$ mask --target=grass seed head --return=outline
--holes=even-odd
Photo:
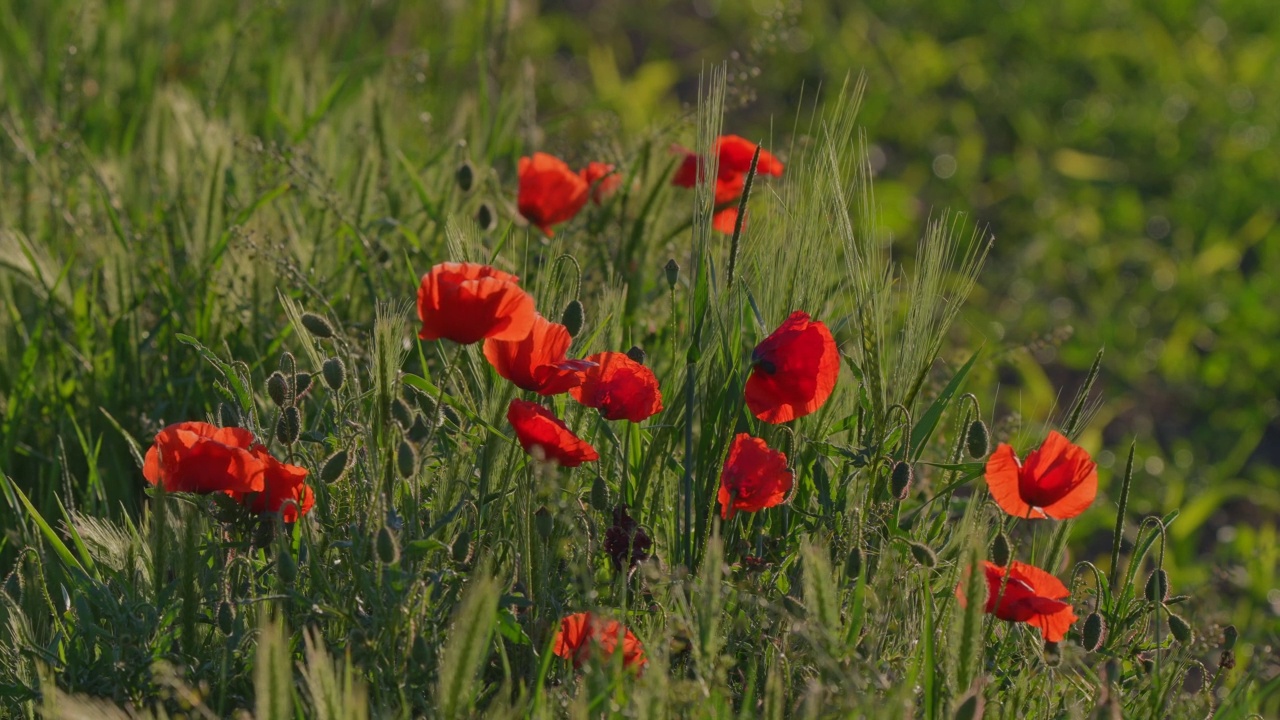
[[[638,346],[633,346],[625,353],[629,358],[635,362],[640,364],[644,364],[647,356],[644,350]]]
[[[989,451],[989,446],[990,438],[989,431],[985,423],[980,419],[972,422],[969,427],[966,440],[967,450],[972,458],[979,459],[986,457]]]
[[[454,177],[456,182],[460,190],[465,193],[470,191],[473,185],[474,179],[474,171],[470,163],[465,161],[455,170]]]
[[[894,465],[891,475],[891,490],[894,497],[900,501],[905,500],[908,495],[911,486],[914,479],[914,472],[912,466],[908,463],[904,461],[899,461]]]
[[[680,266],[673,257],[667,261],[664,267],[666,280],[671,290],[675,290],[674,289],[679,280]]]
[[[1182,645],[1188,645],[1192,642],[1193,636],[1193,632],[1189,623],[1183,617],[1169,611],[1168,616],[1168,624],[1170,632],[1175,639]]]
[[[400,553],[399,547],[395,537],[390,528],[384,525],[379,531],[376,540],[376,549],[379,561],[385,565],[392,565],[398,562]]]
[[[1105,619],[1101,614],[1095,611],[1088,615],[1083,626],[1082,637],[1082,645],[1088,652],[1095,652],[1101,648],[1107,637],[1108,629]]]
[[[1147,580],[1145,588],[1145,594],[1147,599],[1152,602],[1163,603],[1169,599],[1169,584],[1167,572],[1162,568],[1158,568],[1150,574]]]
[[[324,462],[321,468],[320,475],[321,481],[327,484],[331,484],[340,480],[347,470],[349,459],[349,452],[345,449],[341,449],[329,456]]]
[[[293,400],[290,385],[283,373],[276,371],[271,374],[268,378],[266,387],[269,396],[273,402],[278,407],[285,407],[292,404]]]
[[[286,407],[277,422],[275,432],[277,440],[284,445],[291,445],[297,442],[301,432],[301,417],[299,409],[295,406]]]
[[[576,299],[569,302],[562,313],[561,324],[564,325],[571,337],[575,337],[581,332],[584,322],[584,309],[582,303]]]

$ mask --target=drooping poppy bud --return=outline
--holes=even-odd
[[[1077,516],[1087,509],[1096,497],[1098,476],[1096,465],[1084,449],[1072,443],[1064,436],[1053,430],[1039,448],[1028,454],[1024,463],[1019,461],[1010,445],[1001,443],[986,462],[985,478],[993,498],[1000,507],[1012,516],[1025,519],[1069,519]]]
[[[1096,652],[1106,640],[1108,629],[1106,622],[1102,615],[1096,611],[1087,615],[1082,631],[1082,645],[1088,652]]]
[[[680,267],[674,258],[670,258],[664,266],[664,272],[669,288],[673,290],[678,282],[679,278]]]
[[[297,441],[301,432],[301,421],[300,410],[295,406],[291,406],[285,408],[276,423],[275,434],[277,440],[284,445],[292,445]]]
[[[648,354],[639,346],[632,346],[626,353],[627,357],[639,364],[644,365]]]
[[[496,226],[497,219],[496,214],[491,205],[486,202],[479,205],[475,215],[475,221],[482,231],[489,232],[493,230]]]
[[[1158,568],[1150,574],[1145,585],[1145,594],[1147,599],[1152,602],[1159,603],[1163,603],[1167,601],[1169,597],[1169,585],[1167,572],[1162,568]]]
[[[938,561],[936,553],[929,545],[919,542],[912,542],[908,543],[911,554],[917,563],[926,568],[932,568],[936,566]]]
[[[217,612],[217,626],[224,636],[229,636],[234,632],[235,626],[235,615],[234,608],[230,602],[224,600],[220,602]]]
[[[583,327],[584,321],[584,309],[582,303],[576,299],[571,301],[566,306],[562,314],[561,322],[567,330],[570,337],[576,337]]]
[[[773,333],[756,346],[752,356],[753,368],[745,387],[746,404],[756,417],[770,423],[783,423],[813,413],[830,397],[835,386],[839,370],[838,350],[831,334],[823,322],[812,320],[804,311],[796,311]]]
[[[290,384],[281,372],[276,371],[269,376],[267,382],[267,389],[269,397],[277,407],[284,407],[292,404],[293,400],[292,390]]]
[[[397,463],[397,470],[402,478],[407,479],[412,476],[416,468],[417,462],[417,453],[411,444],[407,440],[402,440],[399,444],[396,457]]]
[[[1002,567],[1007,566],[1012,553],[1010,541],[1002,529],[997,534],[993,542],[991,550],[991,560],[996,564]]]
[[[518,441],[527,453],[538,459],[553,462],[564,467],[576,467],[584,462],[595,461],[600,456],[592,446],[578,437],[558,418],[550,411],[535,403],[513,398],[507,414],[508,419],[514,429]]]
[[[529,222],[539,228],[549,237],[555,235],[552,226],[566,221],[574,217],[588,201],[588,183],[578,174],[573,172],[562,160],[545,153],[537,152],[531,157],[521,157],[518,167],[519,180],[518,209]]]
[[[971,457],[976,459],[980,459],[986,456],[989,450],[989,432],[987,427],[983,421],[979,419],[972,422],[969,427],[966,440],[967,449]]]
[[[1192,642],[1193,634],[1190,624],[1183,618],[1175,613],[1168,612],[1168,624],[1171,635],[1182,645],[1188,645]]]
[[[474,180],[474,170],[469,162],[464,161],[455,171],[455,181],[461,191],[465,193],[471,190]]]
[[[335,356],[325,360],[322,366],[322,377],[327,387],[331,390],[336,391],[341,389],[345,383],[346,375],[346,367],[342,360]]]
[[[400,553],[398,544],[394,535],[390,528],[384,525],[380,528],[376,539],[375,546],[378,558],[381,563],[385,565],[392,565],[398,562]]]
[[[615,171],[615,165],[593,161],[580,171],[580,175],[590,188],[590,199],[596,205],[600,205],[615,193],[622,182],[622,176]]]

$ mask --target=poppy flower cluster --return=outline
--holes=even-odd
[[[737,135],[724,135],[716,139],[715,150],[717,156],[714,207],[712,226],[718,231],[731,235],[737,222],[738,204],[745,187],[745,183],[757,145]],[[692,188],[707,174],[707,162],[695,152],[677,146],[676,151],[683,154],[683,159],[672,179],[672,184],[679,187]],[[760,149],[756,170],[757,175],[782,176],[784,165],[773,155],[767,151]]]
[[[564,616],[553,642],[553,654],[571,660],[576,668],[594,659],[607,659],[621,652],[624,668],[640,672],[648,662],[641,643],[631,630],[616,620],[605,620],[587,612]]]
[[[529,222],[540,229],[549,237],[554,236],[552,226],[571,220],[589,200],[599,205],[617,190],[622,180],[612,164],[592,162],[578,172],[574,172],[563,160],[546,153],[536,152],[530,157],[521,157],[518,166],[519,187],[517,201],[518,210]]]
[[[315,501],[313,490],[305,482],[309,472],[304,468],[279,461],[248,430],[234,427],[221,428],[202,422],[181,422],[160,430],[145,456],[143,473],[148,482],[167,491],[201,494],[224,493],[255,513],[281,513],[284,521],[293,522],[310,511]]]

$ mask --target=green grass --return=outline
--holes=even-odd
[[[0,704],[13,717],[110,717],[116,706],[264,718],[514,715],[954,717],[966,697],[984,697],[987,716],[1242,716],[1278,712],[1275,613],[1266,607],[1280,552],[1272,523],[1232,524],[1234,537],[1207,550],[1198,544],[1221,504],[1245,494],[1264,508],[1278,488],[1256,451],[1265,431],[1267,347],[1266,275],[1220,259],[1275,251],[1263,196],[1268,162],[1252,154],[1233,204],[1199,235],[1195,201],[1236,176],[1177,150],[1149,172],[1197,176],[1187,193],[1093,177],[1114,128],[1079,137],[1050,134],[1041,115],[1076,87],[1037,81],[1081,54],[1062,36],[1040,65],[966,85],[1059,19],[1074,28],[1152,17],[1140,33],[1199,47],[1174,9],[1097,17],[1083,1],[1067,19],[1030,14],[1000,18],[980,42],[917,8],[855,10],[829,23],[814,9],[783,19],[815,39],[814,54],[762,69],[756,106],[740,106],[751,83],[658,58],[610,73],[617,51],[582,46],[579,26],[558,13],[509,20],[499,1],[435,12],[411,3],[174,4],[127,1],[0,7],[0,491],[0,573]],[[515,270],[549,318],[577,297],[587,310],[573,356],[642,345],[663,389],[665,412],[640,425],[612,425],[560,398],[560,415],[601,451],[600,463],[559,473],[529,465],[503,417],[512,392],[474,348],[415,341],[411,305],[419,275],[436,262],[466,259]],[[318,387],[302,401],[303,441],[272,450],[311,470],[316,510],[298,525],[225,521],[203,498],[145,495],[138,459],[160,426],[187,419],[232,420],[272,439],[278,413],[264,385],[287,351],[306,373],[337,356],[349,371],[341,391]],[[987,499],[964,435],[976,417],[1022,449],[1056,426],[1113,459],[1096,506],[1075,522],[1009,522]],[[761,427],[741,405],[751,347],[799,307],[830,325],[845,355],[836,394],[820,411],[785,428]],[[1035,632],[959,607],[955,586],[998,536],[1069,584],[1080,623],[1052,652]],[[708,228],[708,194],[670,187],[671,142],[704,148],[720,130],[761,138],[788,163],[785,176],[754,186],[751,222],[737,244]],[[1146,274],[1124,252],[1188,277],[1210,268],[1237,327],[1195,360],[1175,358],[1200,330],[1137,332],[1114,314],[1126,276]],[[585,211],[548,242],[515,213],[515,161],[535,149],[618,163],[626,179],[614,201]],[[714,497],[728,440],[747,430],[788,451],[798,482],[789,505],[720,524]],[[594,608],[625,620],[644,642],[651,668],[638,679],[607,665],[577,671],[548,651],[560,617]],[[1145,366],[1129,351],[1155,337],[1165,344],[1154,367],[1215,413],[1152,434]],[[625,482],[636,518],[653,534],[658,561],[620,578],[599,547]],[[1259,19],[1257,36],[1223,43],[1225,76],[1248,84],[1250,66],[1271,57],[1274,33]],[[1059,359],[1022,347],[1063,324],[1044,310],[1063,292],[1080,308]],[[1102,41],[1103,60],[1087,60],[1113,99],[1133,83],[1164,99]],[[932,128],[965,122],[949,139],[959,169],[946,185],[930,173]],[[809,57],[868,72],[868,87],[830,75],[795,102]],[[1189,239],[1177,255],[1142,237],[1148,203]],[[1170,495],[1155,495],[1153,448],[1186,449],[1221,463],[1162,463]],[[915,463],[916,489],[900,504],[884,493],[892,459]],[[1178,323],[1178,309],[1214,300],[1180,282],[1190,297],[1148,305],[1152,322]],[[1098,652],[1080,647],[1082,618],[1096,609],[1111,629]],[[1147,601],[1147,576],[1167,567],[1177,601]],[[1241,629],[1235,668],[1219,670],[1225,623]],[[656,48],[714,26],[691,19],[652,39]],[[1248,123],[1274,108],[1274,90],[1252,85]],[[301,326],[304,310],[327,317],[338,334],[318,340]],[[341,450],[352,459],[340,481],[318,482],[324,462]],[[1239,354],[1253,368],[1213,383],[1215,363]],[[758,32],[758,17],[726,6],[719,23]],[[1204,101],[1192,119],[1227,128],[1223,108]],[[1117,112],[1128,124],[1125,149],[1145,143],[1139,115]],[[1208,70],[1180,81],[1202,94],[1223,80]],[[396,417],[399,400],[431,430],[423,437]],[[1171,640],[1169,613],[1191,621],[1192,640]],[[453,179],[463,161],[477,174],[467,193]],[[917,213],[911,200],[977,214]],[[396,470],[402,443],[414,450],[407,478]],[[492,229],[472,222],[483,204],[498,218]],[[874,43],[836,43],[861,27]],[[671,258],[681,266],[673,288],[662,267]],[[1232,443],[1208,432],[1219,422],[1236,434]],[[1105,344],[1102,372],[1084,373]],[[850,47],[881,49],[875,63]]]

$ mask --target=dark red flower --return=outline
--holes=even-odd
[[[723,519],[730,519],[738,511],[754,512],[781,504],[785,500],[793,485],[793,474],[787,467],[786,455],[768,447],[764,440],[753,437],[746,433],[739,433],[734,438],[722,471],[718,497]]]
[[[580,372],[591,367],[586,361],[568,360],[566,354],[572,339],[564,325],[548,321],[542,315],[536,315],[527,335],[516,341],[489,339],[484,342],[484,355],[500,376],[523,389],[549,396],[565,392],[581,383]]]
[[[606,351],[589,356],[583,360],[595,364],[580,372],[581,384],[568,390],[572,397],[580,403],[588,407],[598,408],[603,416],[609,420],[625,419],[634,422],[639,422],[661,411],[663,407],[658,383],[652,371],[644,365],[633,360],[624,353]]]
[[[266,469],[262,460],[251,451],[254,441],[252,433],[238,427],[219,428],[204,422],[185,422],[170,425],[159,432],[145,457],[143,475],[152,485],[161,486],[168,492],[208,493],[259,492],[264,488]]]
[[[1097,494],[1097,468],[1087,452],[1056,431],[1052,431],[1040,447],[1027,455],[1025,463],[1020,463],[1011,445],[1001,443],[987,461],[985,477],[993,498],[1000,507],[1012,516],[1027,519],[1068,519],[1078,516],[1091,505]]]
[[[592,202],[597,205],[601,204],[616,192],[622,181],[621,175],[615,171],[615,165],[593,161],[580,171],[580,176],[590,187],[590,197]]]
[[[232,497],[244,504],[255,514],[282,512],[283,522],[293,522],[310,512],[315,502],[314,491],[305,482],[309,472],[304,468],[281,462],[271,455],[263,445],[257,443],[252,449],[253,454],[265,465],[265,483],[262,491],[253,493],[231,493]]]
[[[565,424],[551,412],[536,403],[513,399],[509,406],[507,417],[515,432],[518,441],[526,452],[537,459],[555,463],[565,467],[576,467],[584,462],[595,461],[600,456],[592,446],[572,433]]]
[[[449,262],[436,265],[423,277],[418,291],[417,306],[422,325],[418,336],[425,340],[449,339],[461,344],[470,344],[483,339],[514,340],[526,336],[532,326],[535,312],[533,299],[517,285],[518,277],[481,264]]]
[[[620,650],[622,654],[624,667],[640,671],[648,663],[641,644],[632,631],[617,621],[600,619],[591,613],[578,613],[563,618],[559,630],[554,638],[553,653],[560,657],[572,660],[576,668],[598,655],[608,659]]]
[[[713,216],[712,227],[718,231],[728,234],[733,232],[737,216],[737,204],[744,189],[746,176],[757,145],[739,136],[727,135],[717,139],[716,147],[718,156],[714,203],[717,208]],[[705,165],[695,152],[682,148],[677,148],[677,152],[684,153],[684,158],[671,181],[673,185],[690,188],[695,187],[700,174],[704,172]],[[784,165],[769,152],[762,149],[757,165],[757,175],[782,176]]]
[[[753,353],[753,368],[745,387],[746,404],[757,418],[770,423],[782,423],[813,413],[829,398],[835,386],[839,370],[839,358],[836,345],[828,328],[821,321],[812,321],[807,313],[797,310],[773,333],[757,345]]]
[[[518,209],[523,216],[549,236],[555,235],[550,226],[572,219],[587,202],[589,183],[580,175],[572,171],[565,162],[549,154],[539,152],[530,157],[521,157],[518,167],[519,180]]]
[[[626,505],[617,505],[613,511],[613,524],[606,530],[604,544],[606,552],[609,556],[616,570],[620,571],[625,567],[631,567],[647,559],[653,543],[644,529],[628,514]]]
[[[1013,561],[1010,568],[1008,582],[1004,582],[1005,568],[991,562],[983,562],[988,592],[984,611],[1006,621],[1027,623],[1039,629],[1047,642],[1060,642],[1072,624],[1078,619],[1069,603],[1061,601],[1069,597],[1069,590],[1056,577],[1032,565]],[[955,588],[962,607],[966,603],[962,582]]]

